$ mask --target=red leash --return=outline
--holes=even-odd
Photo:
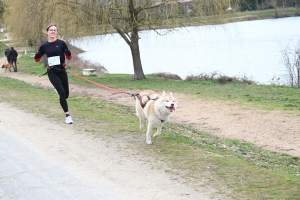
[[[116,89],[108,87],[92,81],[83,77],[80,76],[76,74],[71,72],[66,72],[72,75],[88,82],[98,86],[106,89],[109,90],[120,93],[128,94],[132,96],[136,96],[133,94],[129,94],[131,93],[126,92]]]

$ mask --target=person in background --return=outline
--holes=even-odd
[[[68,76],[66,70],[65,58],[67,58],[69,61],[72,57],[71,53],[66,44],[65,41],[58,39],[58,30],[56,24],[52,22],[46,29],[44,32],[47,34],[47,41],[42,44],[39,48],[38,52],[35,54],[34,58],[35,62],[39,62],[44,55],[47,57],[48,62],[47,71],[48,77],[50,81],[54,87],[59,96],[60,105],[65,113],[65,124],[74,124],[71,116],[69,113],[67,99],[69,95],[69,89]]]
[[[16,50],[15,51],[14,47],[11,47],[11,49],[8,56],[10,61],[10,63],[13,67],[14,68],[14,72],[17,72],[17,60],[18,54]]]
[[[7,58],[8,63],[10,63],[9,57],[10,49],[8,48],[6,48],[4,54]]]

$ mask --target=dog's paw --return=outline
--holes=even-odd
[[[153,138],[155,138],[161,134],[159,133],[155,133],[153,136]]]
[[[150,140],[146,140],[146,143],[150,145],[151,143],[152,145],[152,141]]]

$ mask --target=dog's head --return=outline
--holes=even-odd
[[[174,97],[171,91],[169,94],[164,93],[166,92],[164,90],[161,96],[158,100],[160,103],[161,109],[162,109],[170,113],[174,112],[177,108],[177,103],[178,105],[177,101]]]
[[[12,66],[9,64],[4,64],[3,63],[2,68],[10,68]]]

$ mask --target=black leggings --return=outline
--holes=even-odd
[[[13,65],[14,63],[14,67],[17,68],[17,59],[10,59],[10,64]]]
[[[48,73],[48,76],[50,81],[56,90],[59,95],[60,103],[61,106],[64,111],[64,112],[68,112],[68,105],[66,99],[67,99],[69,95],[69,91],[68,76],[66,72],[54,72],[50,70]]]

